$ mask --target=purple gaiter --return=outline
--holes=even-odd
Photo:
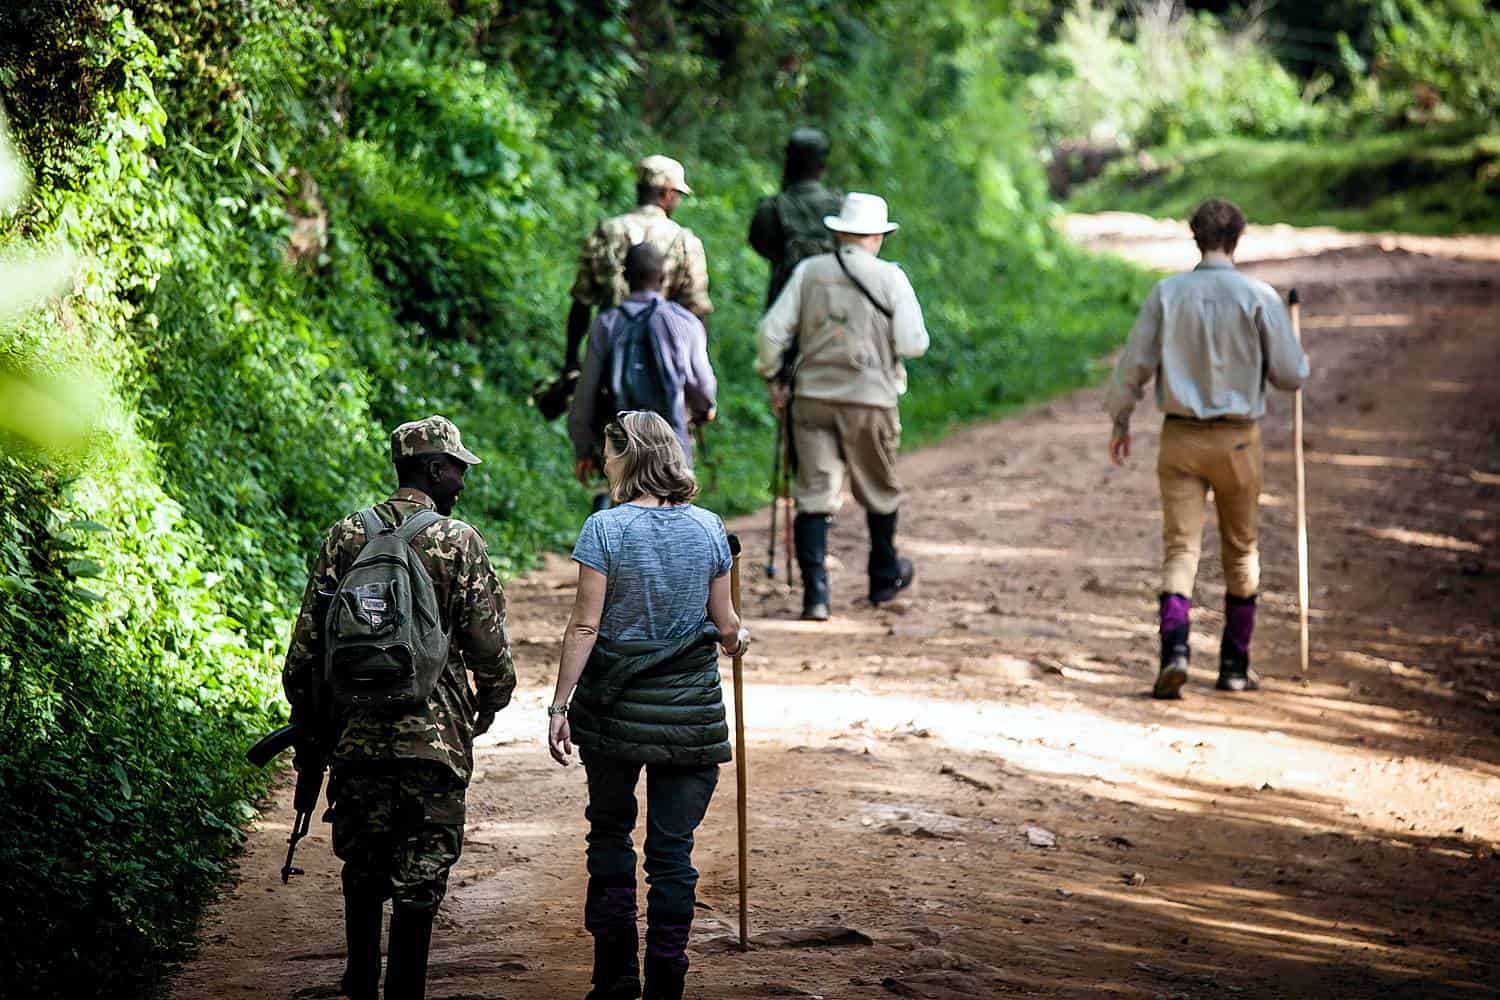
[[[1254,630],[1256,603],[1256,597],[1242,598],[1227,595],[1225,614],[1226,619],[1224,637],[1241,655],[1247,655]]]
[[[1162,635],[1168,635],[1189,625],[1191,602],[1189,598],[1176,594],[1169,593],[1162,595],[1160,603],[1160,631]]]
[[[609,933],[624,927],[634,930],[637,914],[636,887],[591,885],[586,902],[585,913],[585,927],[592,934]]]
[[[691,916],[684,923],[661,923],[653,922],[648,925],[646,948],[646,955],[665,961],[674,967],[684,971],[689,967],[686,952],[691,930]]]

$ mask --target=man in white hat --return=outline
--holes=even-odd
[[[797,460],[795,546],[804,585],[803,619],[826,620],[829,616],[829,586],[824,564],[828,523],[840,508],[846,475],[856,500],[866,509],[870,537],[869,598],[875,605],[889,601],[913,582],[912,562],[898,556],[894,540],[902,491],[894,469],[900,434],[898,403],[908,384],[902,359],[920,357],[930,345],[921,310],[908,278],[897,264],[877,258],[885,236],[899,227],[889,220],[886,200],[872,194],[849,193],[837,214],[822,220],[838,241],[835,251],[812,257],[799,264],[760,323],[757,370],[768,382],[774,408],[792,405],[790,421]],[[776,379],[789,359],[790,386]]]
[[[601,221],[586,241],[580,254],[568,320],[564,373],[578,372],[578,352],[593,313],[618,306],[630,293],[624,277],[624,261],[629,248],[642,242],[651,244],[663,257],[662,297],[687,309],[703,321],[714,308],[709,297],[706,257],[701,239],[671,218],[685,195],[692,195],[681,162],[660,154],[645,157],[637,165],[637,204],[630,212]]]

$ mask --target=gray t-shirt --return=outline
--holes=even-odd
[[[732,559],[724,526],[719,515],[690,504],[655,508],[626,504],[590,515],[583,527],[572,554],[574,561],[603,573],[608,580],[599,636],[610,641],[675,639],[696,629],[706,621],[710,581],[731,572]]]

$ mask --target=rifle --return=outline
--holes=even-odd
[[[294,801],[295,818],[288,839],[288,848],[281,874],[283,884],[287,884],[291,875],[304,873],[302,869],[295,867],[293,861],[298,842],[308,834],[313,813],[317,808],[327,767],[327,755],[321,743],[307,727],[299,723],[292,723],[278,728],[255,743],[246,753],[247,761],[258,767],[264,767],[285,749],[296,748],[294,763],[298,773]]]
[[[293,748],[295,752],[293,764],[298,773],[294,798],[294,820],[288,839],[288,848],[281,874],[283,884],[287,884],[292,874],[304,874],[303,870],[294,866],[293,861],[298,842],[308,834],[313,813],[317,808],[328,763],[331,724],[330,713],[332,702],[325,680],[316,683],[311,715],[312,725],[298,719],[299,711],[294,706],[292,723],[280,727],[258,740],[246,753],[247,761],[257,767],[264,767],[286,749]],[[320,635],[326,634],[328,612],[333,594],[319,590],[314,608],[314,620],[320,624]],[[313,651],[321,673],[324,651],[320,640]]]

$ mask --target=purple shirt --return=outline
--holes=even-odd
[[[657,351],[677,389],[671,414],[663,414],[675,429],[689,462],[693,456],[688,417],[689,412],[700,417],[715,407],[717,381],[708,358],[705,327],[693,313],[653,291],[632,293],[620,306],[600,312],[590,330],[587,351],[569,415],[569,432],[578,458],[593,456],[600,448],[593,429],[599,389],[606,377],[606,361],[624,325],[625,313],[635,317],[655,300],[656,308],[649,325]]]

